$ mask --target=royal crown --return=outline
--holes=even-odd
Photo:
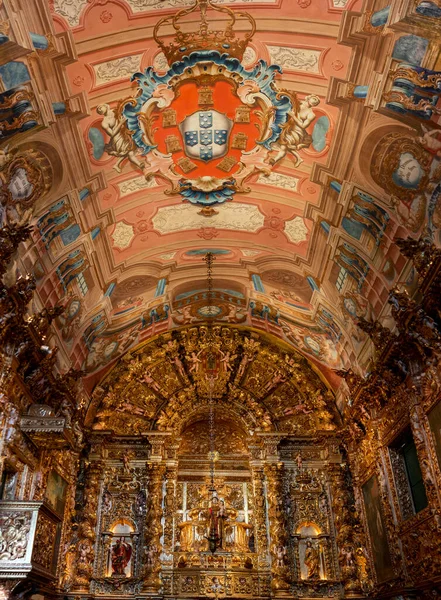
[[[190,7],[182,9],[173,15],[165,17],[158,21],[154,29],[154,38],[157,43],[164,53],[170,65],[195,52],[214,50],[222,54],[226,53],[231,57],[242,60],[245,51],[256,30],[255,20],[248,12],[236,12],[226,7],[213,4],[213,0],[195,0],[194,4]],[[226,27],[222,30],[211,28],[207,18],[207,8],[220,13],[228,19]],[[182,31],[182,25],[187,26],[191,23],[183,21],[186,16],[199,11],[199,29],[195,31]],[[175,31],[174,41],[166,43],[159,37],[158,33],[161,27],[171,24]],[[242,38],[236,37],[234,27],[238,19],[247,19],[251,27],[250,31],[244,33]]]

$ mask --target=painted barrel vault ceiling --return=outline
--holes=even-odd
[[[394,236],[404,235],[412,220],[412,208],[392,219],[377,178],[368,174],[374,143],[371,139],[374,128],[386,132],[395,119],[363,110],[365,91],[357,99],[355,90],[371,76],[369,53],[375,54],[379,72],[397,40],[372,43],[364,24],[363,60],[356,31],[364,21],[362,0],[255,0],[212,3],[215,7],[236,10],[235,39],[244,40],[255,22],[255,33],[244,43],[236,66],[228,62],[229,76],[216,79],[220,61],[212,63],[205,82],[200,61],[186,67],[192,75],[170,72],[166,54],[176,34],[170,17],[195,4],[189,0],[51,0],[50,7],[56,33],[67,35],[78,56],[66,66],[68,85],[87,108],[77,125],[82,137],[74,145],[69,138],[60,153],[82,163],[95,185],[64,197],[62,210],[54,192],[37,208],[36,221],[44,243],[33,257],[39,304],[61,302],[69,309],[56,322],[61,361],[86,371],[85,384],[89,392],[126,350],[167,330],[207,321],[206,268],[203,258],[208,251],[214,254],[215,321],[267,331],[300,351],[335,391],[341,383],[334,370],[354,365],[363,371],[369,365],[368,339],[355,325],[356,318],[382,315],[390,285],[410,275],[405,258],[390,244]],[[214,145],[195,144],[190,116],[205,112],[214,120]],[[231,15],[211,8],[206,13],[211,26],[223,31]],[[198,8],[182,17],[185,32],[199,31],[201,16]],[[45,238],[48,215],[64,210],[56,236]],[[376,232],[365,218],[367,207],[354,205],[354,198],[370,203],[382,196],[372,213]],[[243,79],[239,88],[230,72],[234,67]],[[243,122],[238,115],[248,101],[248,115]],[[261,64],[273,82],[265,87]],[[155,40],[155,25],[165,20]],[[253,93],[260,97],[256,104],[249,101]],[[252,20],[238,14],[248,11]]]

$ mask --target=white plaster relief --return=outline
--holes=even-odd
[[[115,228],[111,236],[113,243],[113,247],[114,247],[120,250],[123,250],[129,247],[135,235],[133,226],[122,221],[116,223]]]
[[[168,71],[169,67],[168,62],[164,53],[163,52],[159,52],[154,58],[153,62],[153,66],[156,71],[159,72],[164,72]]]
[[[168,8],[179,8],[193,5],[195,0],[166,0],[159,2],[156,0],[126,0],[134,13],[146,11],[153,11],[162,10]],[[265,4],[276,4],[277,0],[216,0],[216,4],[240,5],[258,4],[256,3]]]
[[[80,17],[83,10],[88,3],[88,0],[54,0],[54,12],[62,17],[66,20],[70,27],[75,27],[79,25],[80,21]]]
[[[170,253],[166,253],[159,255],[160,258],[164,260],[170,260],[174,258],[176,254],[176,252],[168,252]]]
[[[114,81],[125,79],[130,77],[135,72],[139,71],[142,57],[142,53],[140,54],[123,57],[97,64],[93,65],[96,81],[96,85],[99,85]]]
[[[284,47],[276,46],[267,46],[269,53],[270,53],[271,63],[277,64],[285,70],[304,72],[316,74],[320,74],[319,61],[322,51],[305,48]]]
[[[264,216],[255,205],[236,203],[229,203],[223,205],[219,210],[218,214],[208,217],[198,214],[200,207],[191,205],[177,205],[160,208],[157,213],[153,218],[153,228],[161,234],[176,233],[182,231],[203,228],[211,228],[232,230],[249,232],[254,233],[264,226]]]
[[[339,8],[344,9],[348,3],[350,1],[348,0],[332,0],[333,7],[335,8]]]
[[[119,193],[120,191],[120,197],[124,197],[131,194],[143,189],[147,189],[157,187],[157,183],[155,178],[151,178],[150,180],[146,180],[144,176],[140,176],[132,179],[128,180],[118,183]]]
[[[256,62],[257,58],[257,55],[255,50],[249,46],[248,46],[244,53],[242,63],[244,67],[247,67],[252,65]]]
[[[299,179],[298,178],[282,174],[280,173],[272,172],[267,176],[261,174],[256,182],[259,184],[273,186],[294,192],[296,192],[298,188]]]
[[[261,251],[257,250],[245,249],[243,249],[241,250],[244,256],[249,257],[253,257],[261,253]]]
[[[71,28],[76,27],[80,24],[80,18],[83,11],[88,4],[90,0],[54,0],[54,12],[65,19]],[[133,13],[148,12],[155,12],[161,10],[172,8],[180,8],[192,5],[195,0],[166,0],[162,1],[154,0],[126,0]],[[272,5],[276,4],[277,0],[216,0],[215,3],[233,5],[247,5],[256,3]],[[334,0],[334,2],[343,2],[346,0]]]
[[[290,241],[295,244],[299,244],[307,239],[308,230],[303,219],[298,216],[293,219],[285,222],[285,226],[284,231]]]

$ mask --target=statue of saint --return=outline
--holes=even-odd
[[[132,546],[125,541],[121,538],[116,541],[116,542],[111,549],[112,576],[126,576],[125,570],[130,560],[132,553]]]
[[[309,539],[306,543],[304,563],[307,568],[307,579],[312,579],[319,578],[320,574],[319,572],[320,568],[319,559],[319,553],[310,540]]]

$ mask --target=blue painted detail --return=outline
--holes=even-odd
[[[0,45],[5,43],[9,41],[9,37],[3,34],[0,34]]]
[[[0,140],[4,140],[18,133],[27,131],[37,126],[38,122],[33,117],[36,109],[29,98],[23,98],[20,92],[24,89],[27,92],[26,88],[22,88],[19,86],[0,94],[0,106],[9,106],[0,110],[0,123],[3,127],[0,127]],[[14,122],[18,122],[21,120],[22,124],[18,126],[14,126]]]
[[[344,242],[336,261],[339,266],[344,268],[348,275],[358,283],[358,291],[362,288],[365,279],[370,270],[368,263],[360,256],[354,247]]]
[[[227,136],[228,132],[225,130],[215,130],[215,135],[214,140],[215,144],[220,145],[222,145],[226,144],[227,140]]]
[[[431,107],[435,108],[441,93],[441,87],[439,83],[439,76],[440,72],[427,69],[418,66],[405,63],[399,63],[397,71],[402,67],[405,71],[410,70],[416,76],[404,77],[396,77],[393,82],[392,90],[404,95],[410,99],[410,103],[401,103],[399,100],[386,103],[387,108],[403,114],[410,114],[423,120],[427,120],[431,119],[433,112]],[[418,108],[419,101],[423,101],[423,108]],[[421,85],[418,85],[418,81],[421,81]]]
[[[321,221],[320,225],[323,230],[324,230],[327,235],[330,233],[330,224],[325,221]]]
[[[89,128],[88,136],[89,140],[92,144],[93,148],[93,155],[94,159],[99,160],[104,155],[105,141],[104,136],[100,130],[94,127]]]
[[[34,33],[29,33],[33,45],[35,49],[40,50],[45,50],[49,47],[49,42],[47,38],[43,35],[38,34]]]
[[[321,116],[316,122],[313,129],[312,136],[312,146],[318,153],[324,150],[326,146],[326,136],[330,126],[330,122],[328,116]]]
[[[199,114],[199,124],[200,128],[204,129],[208,129],[212,127],[213,123],[213,116],[211,112],[202,112],[202,110]]]
[[[83,254],[79,248],[69,254],[65,260],[55,269],[65,292],[67,291],[69,285],[78,275],[86,270],[90,266],[86,262]]]
[[[415,35],[405,35],[398,39],[395,43],[392,55],[393,58],[413,65],[420,66],[425,56],[429,43],[428,39]]]
[[[203,249],[196,249],[190,250],[185,253],[186,256],[201,256],[206,254],[210,252],[211,253],[215,255],[226,255],[231,254],[231,250],[221,249],[209,249],[205,248]]]
[[[64,246],[66,246],[75,241],[81,234],[81,230],[79,224],[75,224],[62,231],[59,234]]]
[[[101,311],[91,319],[91,323],[85,330],[83,334],[84,339],[87,347],[90,349],[98,336],[100,332],[106,329],[107,323],[104,311]]]
[[[390,10],[390,6],[386,6],[386,7],[373,13],[371,17],[370,22],[373,27],[377,27],[384,26],[387,22]]]
[[[330,184],[331,189],[332,189],[338,192],[339,193],[341,192],[342,186],[338,181],[333,180]]]
[[[417,13],[426,17],[440,19],[441,17],[441,7],[434,3],[429,0],[420,3],[416,9],[416,13]]]
[[[162,278],[158,281],[155,293],[155,297],[157,297],[162,296],[165,292],[165,290],[167,282],[166,278]]]
[[[101,231],[100,227],[95,227],[91,232],[91,239],[93,240],[99,235]]]
[[[210,145],[213,143],[213,132],[211,131],[202,131],[204,132],[200,132],[200,143],[205,146]]]
[[[263,293],[265,293],[265,289],[262,281],[260,275],[256,274],[252,274],[251,277],[252,281],[255,291]]]
[[[53,242],[58,236],[65,247],[75,241],[81,234],[80,226],[74,222],[72,210],[64,197],[57,202],[50,206],[48,210],[38,219],[37,226],[43,242],[48,250]]]
[[[79,191],[80,200],[83,201],[90,195],[90,190],[86,187]]]
[[[27,67],[23,62],[17,61],[12,61],[0,66],[0,74],[3,85],[5,91],[9,90],[14,87],[19,86],[31,80],[31,77]]]
[[[200,150],[200,156],[201,160],[205,160],[207,161],[212,159],[213,157],[213,150],[212,146],[207,146],[209,147],[201,147]]]
[[[185,144],[189,146],[194,146],[198,144],[198,131],[188,131],[190,132],[185,132]]]
[[[354,88],[353,95],[356,98],[366,98],[369,90],[369,86],[363,86],[359,85]]]
[[[194,204],[211,205],[217,203],[223,203],[228,200],[231,200],[235,193],[234,187],[234,180],[227,180],[222,189],[210,192],[203,192],[198,190],[194,190],[184,182],[180,183],[181,188],[180,193],[184,200],[187,200]]]
[[[360,223],[346,217],[342,218],[342,226],[345,231],[352,237],[358,240],[360,240],[364,228],[363,224]]]
[[[65,114],[66,110],[66,104],[63,102],[56,102],[51,104],[55,115],[61,115]]]
[[[307,276],[306,279],[308,283],[313,291],[319,291],[320,289],[319,287],[312,276]]]
[[[150,311],[149,319],[146,319],[144,315],[141,317],[142,329],[150,325],[155,322],[163,321],[167,320],[170,308],[168,304],[164,304],[163,303],[161,313],[159,316],[156,307]]]
[[[104,295],[106,297],[110,297],[112,294],[116,286],[116,283],[111,283],[108,287]]]

